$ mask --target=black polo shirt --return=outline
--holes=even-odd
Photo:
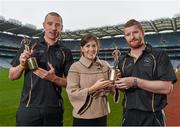
[[[23,88],[21,96],[20,106],[25,107],[63,107],[63,100],[61,96],[61,88],[54,84],[50,81],[44,80],[35,75],[31,70],[27,69],[26,68],[24,75],[24,79]],[[37,44],[34,50],[33,56],[35,56],[37,60],[38,66],[46,70],[49,70],[48,62],[52,64],[55,69],[55,72],[57,76],[62,77],[63,75],[66,76],[70,67],[73,62],[73,59],[71,51],[58,41],[53,45],[49,47],[47,45],[45,42],[44,38],[42,38],[31,42],[36,42]],[[18,52],[16,56],[11,63],[14,67],[18,65],[19,65],[19,58],[24,49],[23,45]]]
[[[159,49],[152,48],[149,44],[147,44],[145,49],[142,54],[137,60],[135,64],[134,62],[134,58],[133,57],[129,55],[129,53],[126,54],[120,58],[119,69],[120,69],[122,73],[122,77],[136,77],[147,80],[153,80],[172,81],[174,84],[176,81],[176,76],[171,63],[168,56],[167,56],[165,52]],[[145,90],[138,88],[131,88],[127,90],[125,90],[124,107],[124,108],[131,109],[137,109],[145,111],[152,111],[152,107],[154,107],[155,111],[163,109],[166,106],[167,102],[167,97],[166,95],[158,94],[154,94]]]

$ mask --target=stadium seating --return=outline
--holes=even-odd
[[[0,68],[9,68],[11,66],[10,63],[12,60],[11,58],[4,58],[0,57]]]
[[[22,39],[22,37],[17,37],[19,36],[12,35],[1,33],[0,34],[0,46],[3,46],[1,45],[11,47],[16,47],[16,48],[20,47],[20,43]]]
[[[180,55],[180,32],[172,32],[170,33],[162,33],[145,35],[145,40],[146,42],[151,44],[154,47],[160,48],[166,51],[171,59],[174,66],[175,67],[179,63]],[[7,67],[8,64],[4,64],[10,61],[9,60],[4,62],[3,62],[5,58],[11,59],[15,56],[17,51],[20,46],[20,43],[22,39],[22,37],[0,33],[0,56],[1,62],[0,60],[1,66]],[[98,56],[102,59],[106,60],[112,64],[113,62],[112,53],[115,48],[118,47],[122,53],[122,54],[126,52],[127,52],[128,46],[124,38],[125,37],[115,37],[111,38],[101,38],[100,41],[100,50],[98,54]],[[63,44],[70,49],[71,49],[75,60],[78,60],[80,57],[80,40],[63,40]]]
[[[72,50],[80,50],[80,42],[76,40],[66,41],[68,40],[64,41],[63,40],[63,44],[67,47]]]

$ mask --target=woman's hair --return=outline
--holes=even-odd
[[[95,35],[91,34],[85,34],[87,35],[83,36],[80,42],[80,46],[82,47],[90,41],[95,41],[97,43],[98,49],[99,47],[99,41]]]

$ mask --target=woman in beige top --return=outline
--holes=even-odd
[[[108,80],[108,77],[110,69],[109,65],[106,61],[102,60],[101,60],[96,56],[99,48],[99,42],[96,36],[95,36],[91,34],[87,34],[82,38],[80,43],[81,51],[82,56],[81,56],[80,60],[74,63],[70,68],[67,78],[67,85],[66,89],[68,94],[69,99],[73,107],[73,126],[107,126],[107,115],[110,111],[109,106],[107,99],[107,94],[113,86],[113,85],[112,81]]]

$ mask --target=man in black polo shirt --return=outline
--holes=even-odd
[[[66,79],[62,77],[64,76],[66,77],[71,64],[73,63],[73,58],[70,50],[65,47],[62,43],[60,43],[58,39],[63,27],[63,22],[61,16],[55,12],[51,12],[46,15],[43,25],[44,29],[44,33],[42,37],[38,41],[33,51],[28,51],[24,50],[24,46],[23,44],[16,56],[11,63],[12,65],[9,71],[9,79],[14,80],[19,79],[24,71],[24,80],[23,87],[20,104],[16,116],[16,125],[21,126],[29,126],[46,125],[46,126],[50,125],[63,126],[63,100],[61,94],[62,87],[66,87]],[[35,70],[31,70],[28,68],[27,59],[33,55],[36,59],[39,67]]]
[[[123,113],[122,126],[163,126],[165,125],[163,108],[167,105],[167,97],[166,95],[171,93],[173,89],[173,85],[176,81],[176,76],[171,63],[168,57],[164,51],[158,49],[152,48],[149,44],[145,44],[144,37],[144,31],[141,24],[133,19],[128,21],[125,25],[124,30],[124,35],[127,42],[130,48],[130,50],[128,53],[121,57],[119,64],[119,70],[120,68],[122,78],[119,78],[116,82],[115,80],[115,85],[120,89],[124,90],[125,94],[123,104]]]

